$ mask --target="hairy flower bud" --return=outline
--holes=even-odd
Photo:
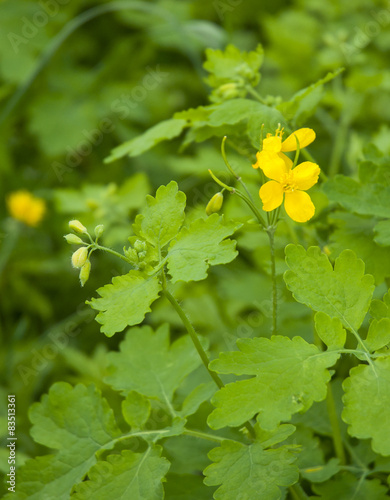
[[[71,233],[64,236],[68,244],[79,244],[83,243],[83,240],[77,236]]]
[[[94,231],[96,238],[100,238],[102,235],[104,231],[104,225],[100,224],[95,227]]]
[[[91,263],[88,259],[83,266],[81,268],[79,275],[80,282],[82,287],[83,287],[89,278],[90,274],[91,267]]]
[[[240,94],[238,85],[235,83],[228,83],[221,85],[217,90],[218,95],[222,98],[225,99],[231,99],[239,96],[239,94]]]
[[[69,223],[69,228],[78,233],[85,234],[88,232],[87,229],[80,221],[76,220],[71,220]]]
[[[88,255],[88,251],[86,247],[81,247],[72,254],[72,264],[74,268],[80,268],[86,263]]]
[[[142,252],[146,250],[147,248],[147,246],[145,242],[140,240],[136,240],[134,243],[134,247],[137,252]]]
[[[206,215],[210,215],[217,212],[221,209],[223,202],[223,195],[220,191],[212,197],[207,205],[206,210]]]

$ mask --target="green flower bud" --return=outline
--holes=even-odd
[[[91,267],[91,263],[88,259],[83,266],[81,268],[79,275],[80,282],[82,287],[83,287],[89,278],[90,274]]]
[[[86,263],[88,255],[88,249],[85,247],[81,247],[72,254],[72,264],[74,268],[80,268]]]
[[[224,99],[231,99],[239,96],[240,93],[238,85],[235,83],[228,83],[221,85],[217,90],[218,95]]]
[[[219,211],[221,209],[223,202],[223,195],[220,191],[211,198],[206,208],[206,213],[208,216]]]
[[[96,238],[100,238],[102,235],[104,231],[104,225],[100,224],[102,225],[97,225],[94,230],[94,231]]]
[[[80,244],[84,243],[82,239],[75,235],[71,233],[64,236],[68,244]]]
[[[69,223],[69,228],[78,233],[85,234],[86,234],[88,233],[87,229],[80,221],[76,220],[71,220]]]
[[[134,243],[134,247],[137,252],[142,252],[146,250],[147,248],[147,246],[145,242],[140,240],[136,240]]]
[[[146,251],[142,251],[144,252],[139,252],[138,255],[139,260],[142,260],[146,257],[147,253]]]

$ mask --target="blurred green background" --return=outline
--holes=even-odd
[[[164,143],[146,154],[105,165],[103,161],[112,148],[183,109],[208,103],[209,90],[203,80],[206,75],[203,65],[205,48],[223,49],[230,42],[242,50],[254,50],[259,42],[264,46],[265,57],[258,91],[272,104],[286,98],[342,66],[346,71],[329,85],[320,105],[306,124],[317,131],[317,140],[312,150],[326,174],[343,173],[355,177],[364,146],[372,141],[383,154],[390,154],[390,73],[389,66],[390,34],[390,3],[370,0],[306,0],[263,2],[256,0],[217,0],[209,2],[178,0],[124,2],[45,0],[40,1],[6,0],[0,1],[0,197],[0,331],[1,401],[5,401],[7,392],[17,394],[19,450],[32,457],[41,450],[28,437],[27,409],[55,380],[92,381],[103,387],[104,352],[117,346],[121,338],[105,339],[84,302],[94,291],[124,269],[108,255],[94,256],[91,278],[82,290],[70,265],[71,248],[64,241],[68,220],[77,218],[90,228],[102,223],[106,226],[105,244],[121,250],[131,232],[131,222],[148,195],[160,185],[174,179],[186,193],[194,210],[202,210],[216,190],[208,179],[207,168],[222,169],[218,139],[180,150],[180,140]],[[226,269],[216,269],[208,281],[186,286],[184,303],[199,331],[211,335],[217,349],[231,349],[235,338],[258,331],[269,323],[268,242],[248,233],[239,240],[240,259]],[[34,227],[11,218],[6,201],[10,193],[23,189],[46,201],[44,218]],[[286,335],[299,327],[301,335],[311,337],[310,313],[299,306],[289,307],[288,298],[282,313]],[[333,226],[325,219],[298,231],[299,242],[327,245]],[[155,325],[165,319],[178,326],[178,319],[162,303],[147,320]],[[287,229],[279,240],[279,273],[283,272],[283,246],[290,241]],[[376,276],[379,286],[390,273],[389,263]],[[5,415],[0,417],[0,435],[5,434]],[[0,470],[8,470],[4,457],[0,455]],[[243,210],[232,206],[230,210],[240,217]],[[259,316],[251,327],[250,314]],[[222,332],[224,341],[215,341]],[[255,279],[251,269],[259,271]]]

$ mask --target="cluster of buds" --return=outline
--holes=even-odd
[[[145,260],[147,253],[147,246],[146,242],[137,239],[132,246],[134,247],[124,248],[123,251],[126,257],[133,266],[137,269],[144,270],[147,264]]]
[[[72,254],[71,260],[73,268],[79,269],[79,277],[81,285],[83,287],[89,278],[91,269],[90,255],[93,251],[93,241],[86,227],[78,220],[73,220],[69,222],[69,228],[75,232],[63,236],[70,245],[83,245]],[[96,238],[95,243],[101,237],[104,231],[104,225],[97,225],[94,230]],[[85,242],[85,241],[75,233],[82,235],[86,235],[90,241],[90,243]]]

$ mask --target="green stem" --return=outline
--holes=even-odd
[[[219,443],[228,439],[220,436],[213,435],[206,433],[198,431],[186,429],[182,434],[186,435],[203,439],[208,440],[215,442],[219,442]]]
[[[105,247],[101,246],[96,243],[94,243],[94,249],[95,249],[107,252],[120,258],[126,262],[126,263],[131,264],[127,258],[123,255],[107,247]]]
[[[346,459],[341,431],[340,425],[337,413],[332,390],[331,383],[329,383],[326,401],[328,414],[330,420],[332,431],[332,437],[336,455],[339,459],[341,465],[346,465]]]
[[[266,105],[266,102],[254,88],[249,85],[247,85],[246,88],[247,91],[261,103],[265,105]]]
[[[266,229],[267,226],[263,218],[253,202],[242,193],[238,190],[232,187],[227,185],[224,183],[209,169],[209,172],[214,181],[222,187],[232,194],[235,194],[245,201],[256,217],[261,225]]]
[[[197,351],[206,369],[216,384],[220,389],[224,387],[223,383],[219,376],[214,372],[209,369],[209,360],[207,355],[203,348],[195,331],[188,318],[183,310],[179,304],[170,292],[164,287],[164,294],[167,298],[176,311],[183,323],[192,340]]]
[[[295,500],[308,500],[309,497],[308,497],[299,483],[297,483],[290,487],[289,486],[289,490],[291,497]]]
[[[169,292],[164,285],[163,292],[164,294],[176,311],[179,316],[192,340],[195,347],[207,371],[218,387],[220,389],[224,388],[224,384],[220,378],[216,373],[209,369],[209,365],[210,361],[200,342],[198,337],[192,325],[184,311],[176,300],[170,292]],[[255,432],[253,427],[250,422],[246,422],[245,426],[248,430],[251,436],[255,438]]]
[[[277,330],[277,287],[276,276],[275,253],[274,238],[275,230],[275,226],[268,226],[267,230],[268,238],[269,236],[271,259],[271,265],[272,287],[272,335],[275,335]],[[267,214],[268,218],[269,218],[268,212]]]
[[[265,228],[267,227],[267,226],[263,218],[260,213],[256,207],[244,194],[239,191],[235,189],[233,189],[232,193],[235,194],[245,201],[245,202],[249,207],[252,211],[258,220],[261,226]]]
[[[225,143],[227,139],[227,136],[224,136],[222,140],[221,147],[221,153],[224,160],[226,166],[231,174],[236,178],[238,182],[240,182],[248,196],[248,197],[253,203],[253,199],[245,183],[242,179],[241,176],[237,175],[236,173],[228,161],[225,149]]]

